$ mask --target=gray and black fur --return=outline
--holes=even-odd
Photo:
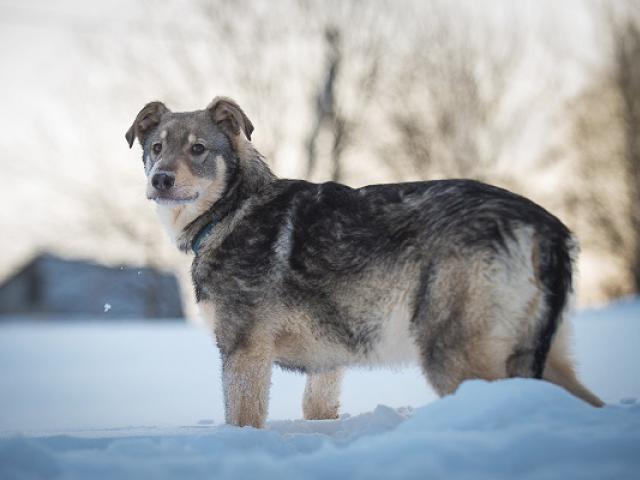
[[[218,98],[205,110],[174,114],[158,101],[143,108],[126,136],[131,146],[136,136],[143,147],[149,197],[160,202],[161,215],[181,250],[195,250],[192,273],[198,303],[213,327],[222,357],[227,421],[233,424],[263,426],[267,411],[271,364],[308,374],[303,407],[307,418],[337,417],[339,385],[343,368],[353,365],[381,365],[419,361],[430,383],[441,394],[451,393],[467,378],[540,377],[558,384],[596,406],[603,403],[577,381],[568,352],[565,314],[571,293],[575,243],[568,229],[554,216],[530,200],[500,188],[469,180],[449,180],[368,186],[357,189],[331,182],[322,184],[275,178],[250,142],[253,126],[239,106],[230,99]]]

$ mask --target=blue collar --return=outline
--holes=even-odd
[[[191,248],[195,255],[199,254],[199,249],[203,240],[210,234],[214,227],[217,222],[214,220],[212,220],[199,230],[197,234],[195,235],[193,240],[191,244]]]

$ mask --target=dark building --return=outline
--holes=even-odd
[[[105,319],[150,319],[183,318],[183,313],[179,285],[175,276],[149,268],[127,266],[109,267],[86,261],[64,259],[47,254],[36,257],[0,286],[0,315],[69,318],[87,317]]]

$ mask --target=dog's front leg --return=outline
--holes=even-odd
[[[312,373],[308,374],[304,393],[303,404],[303,410],[304,418],[309,420],[328,419],[338,419],[340,390],[343,373],[343,369],[337,369],[328,372],[320,373]]]
[[[263,428],[267,416],[273,356],[272,350],[262,345],[258,345],[240,349],[229,354],[223,356],[223,384],[226,420],[228,424],[239,426],[252,426],[258,428]]]

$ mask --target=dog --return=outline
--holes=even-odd
[[[212,324],[221,357],[226,423],[263,428],[267,415],[272,364],[307,375],[302,409],[306,419],[337,419],[341,381],[345,367],[400,365],[418,361],[429,383],[439,395],[451,394],[466,379],[538,378],[554,383],[596,407],[604,403],[578,381],[569,352],[569,322],[565,319],[572,292],[572,274],[577,245],[568,228],[552,214],[526,198],[497,187],[470,180],[444,180],[367,186],[356,189],[334,182],[321,183],[276,178],[250,140],[255,127],[235,100],[217,96],[205,110],[173,113],[160,101],[144,106],[125,135],[130,148],[137,138],[142,148],[148,198],[156,202],[161,221],[180,250],[193,253],[192,276],[197,301],[205,318]]]

